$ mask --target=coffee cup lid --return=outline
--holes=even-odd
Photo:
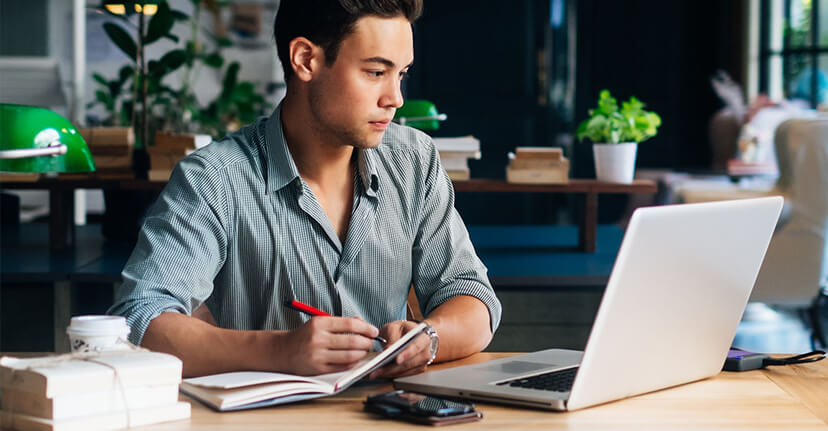
[[[127,326],[125,318],[121,316],[95,315],[84,315],[72,317],[67,331],[79,335],[121,335],[125,336],[130,332],[130,328]]]

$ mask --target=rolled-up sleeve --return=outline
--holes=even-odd
[[[130,341],[139,345],[151,320],[164,312],[171,311],[189,314],[209,297],[213,289],[213,280],[225,262],[228,237],[226,227],[228,212],[226,185],[219,172],[197,153],[181,161],[175,169],[166,187],[150,210],[144,222],[135,248],[122,273],[123,282],[117,293],[115,303],[108,313],[124,316],[131,328]]]
[[[426,315],[452,297],[464,295],[475,297],[485,304],[489,311],[492,334],[496,330],[500,322],[501,306],[487,276],[487,270],[476,254],[463,221],[454,206],[455,198],[451,181],[442,167],[436,150],[430,140],[425,144],[425,150],[428,154],[425,187],[422,204],[419,208],[416,238],[414,242],[412,254],[414,288],[419,301]]]

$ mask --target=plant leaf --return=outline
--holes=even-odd
[[[107,87],[110,94],[113,100],[117,99],[120,93],[121,89],[121,85],[119,81],[115,80],[111,81],[110,81]]]
[[[121,85],[134,75],[134,70],[135,70],[132,66],[128,65],[125,65],[120,69],[119,74],[119,82]]]
[[[162,56],[159,61],[166,67],[166,73],[172,72],[182,66],[186,62],[187,54],[184,50],[178,49],[169,52]]]
[[[230,101],[232,95],[237,83],[237,77],[240,66],[238,62],[232,62],[228,67],[226,71],[225,77],[223,81],[222,91],[220,96],[220,100],[225,103]]]
[[[103,86],[108,86],[109,84],[107,80],[101,75],[98,73],[93,73],[92,76],[94,80],[98,83]]]
[[[120,116],[120,121],[122,125],[131,125],[131,121],[134,103],[130,100],[127,100],[122,103],[121,107]]]
[[[120,26],[111,22],[103,23],[104,30],[112,42],[134,62],[136,61],[137,53],[137,45],[131,36]]]
[[[149,75],[156,76],[162,75],[166,72],[164,66],[160,61],[154,60],[150,60],[147,65],[147,70]]]
[[[178,21],[182,21],[184,22],[189,20],[190,16],[183,12],[179,10],[171,10],[171,14],[172,14],[174,20]]]
[[[657,130],[661,123],[661,118],[657,114],[643,110],[646,105],[634,96],[627,101],[623,102],[619,111],[617,101],[608,90],[601,90],[596,108],[589,110],[590,117],[579,124],[577,131],[577,138],[581,141],[588,138],[595,143],[641,142],[657,134]]]
[[[104,105],[107,111],[112,111],[114,108],[114,101],[110,95],[106,92],[102,90],[96,90],[95,95],[96,95],[96,99]]]
[[[608,115],[618,111],[618,107],[616,99],[612,97],[608,90],[602,90],[599,95],[598,108],[599,112]]]
[[[163,1],[158,4],[158,8],[156,14],[150,19],[148,28],[144,40],[144,44],[148,45],[169,34],[175,21],[169,5],[166,1]]]
[[[205,29],[203,31],[208,37],[211,40],[220,48],[232,46],[233,44],[232,40],[226,37],[218,37],[213,33]]]
[[[215,68],[219,68],[223,65],[224,61],[223,57],[217,53],[213,53],[208,55],[203,58],[204,63],[209,66]]]

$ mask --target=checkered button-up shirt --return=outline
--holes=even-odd
[[[458,294],[476,297],[488,307],[492,332],[499,326],[501,308],[454,204],[454,192],[430,137],[411,128],[390,124],[378,148],[357,151],[357,167],[352,214],[345,242],[341,242],[317,199],[298,172],[284,139],[279,108],[271,115],[193,153],[177,165],[168,184],[147,216],[136,246],[123,271],[123,282],[110,313],[126,316],[131,329],[130,340],[139,345],[150,321],[163,312],[172,311],[188,314],[205,302],[220,327],[236,329],[295,329],[310,318],[283,306],[284,299],[295,299],[337,316],[358,316],[378,327],[391,321],[405,319],[407,294],[412,283],[425,315]]]

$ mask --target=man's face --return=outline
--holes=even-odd
[[[357,21],[354,32],[343,40],[335,62],[329,66],[324,66],[320,72],[309,84],[310,108],[315,121],[312,125],[325,139],[329,139],[334,143],[362,148],[372,148],[378,146],[384,133],[396,110],[403,102],[400,85],[413,60],[413,37],[410,23],[404,17],[384,18],[368,16]]]

